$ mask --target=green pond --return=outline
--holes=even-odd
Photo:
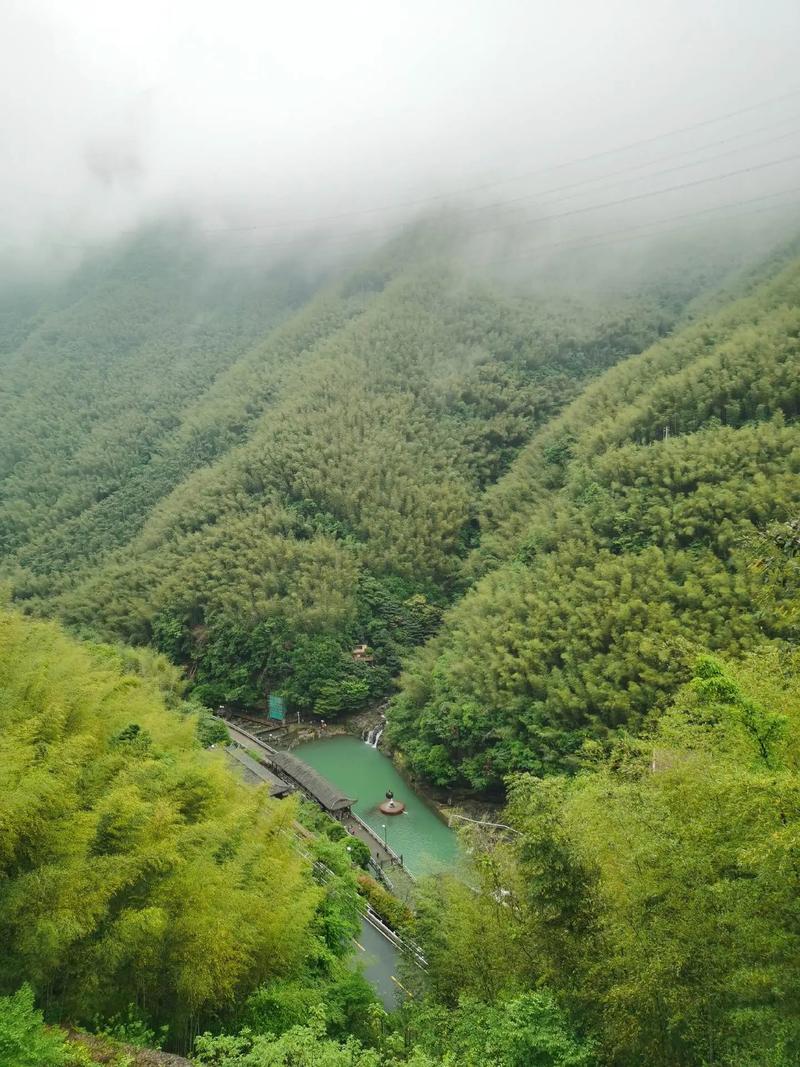
[[[385,830],[388,845],[403,856],[404,864],[412,874],[419,876],[455,867],[459,852],[456,837],[432,806],[407,783],[386,755],[354,736],[345,735],[304,743],[292,752],[356,800],[352,809],[383,838]],[[395,798],[407,805],[404,814],[387,817],[380,814],[377,806],[384,800],[387,789],[393,791]]]

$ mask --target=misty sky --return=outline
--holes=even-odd
[[[341,214],[338,226],[381,227],[426,198],[454,196],[471,205],[520,201],[520,209],[556,215],[647,190],[757,165],[752,174],[697,186],[700,207],[798,187],[800,144],[800,3],[796,0],[626,0],[540,2],[536,0],[407,0],[403,4],[332,2],[259,3],[138,0],[137,4],[90,0],[0,0],[0,198],[0,239],[7,250],[114,234],[156,215],[190,211],[208,228],[255,226],[265,242],[302,229],[303,221]],[[654,143],[570,168],[545,169],[651,136]],[[688,133],[655,140],[663,133],[780,97],[785,98]],[[653,217],[680,208],[673,195],[645,202]]]

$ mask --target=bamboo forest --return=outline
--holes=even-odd
[[[793,3],[644,6],[469,4],[334,12],[312,0],[293,9],[144,4],[139,13],[41,1],[0,15],[7,115],[0,282],[0,1067],[796,1067],[800,1057],[800,232],[796,62],[800,17]]]

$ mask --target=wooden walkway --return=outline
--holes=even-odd
[[[395,895],[406,903],[413,901],[414,877],[401,862],[401,857],[392,849],[385,844],[378,834],[355,813],[348,811],[340,813],[337,817],[351,834],[369,846],[374,865],[379,869],[384,880]],[[244,748],[263,753],[264,760],[272,765],[270,757],[275,754],[275,749],[268,744],[242,728],[226,721],[226,725],[233,740]],[[275,770],[280,777],[280,769],[276,765]]]
[[[378,867],[392,892],[405,903],[410,904],[413,900],[414,878],[401,862],[401,858],[391,849],[387,847],[374,830],[354,813],[348,813],[340,820],[352,835],[367,844],[370,848],[374,864]]]

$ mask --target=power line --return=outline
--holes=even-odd
[[[269,223],[217,228],[204,232],[242,232],[260,229],[281,228],[296,226],[311,226],[350,217],[401,209],[450,200],[456,197],[554,172],[624,152],[684,133],[691,132],[746,114],[800,95],[800,86],[782,95],[757,102],[746,107],[629,143],[513,176],[460,189],[444,194],[437,194],[376,207],[356,209],[320,217],[290,220],[277,227]]]
[[[609,188],[632,181],[655,178],[668,174],[704,165],[740,152],[772,144],[800,134],[800,128],[795,128],[780,135],[703,158],[656,171],[633,178],[626,178],[606,184],[603,188]],[[625,174],[632,170],[639,170],[646,166],[652,166],[656,161],[650,163],[622,169],[611,174],[603,175],[582,182],[528,194],[508,200],[459,209],[462,214],[516,206],[531,200],[536,200],[552,192],[558,192],[578,186],[602,181],[606,178]],[[576,198],[575,194],[553,199],[549,203],[555,204]],[[693,152],[705,150],[697,147]],[[729,143],[727,139],[719,143]],[[704,147],[713,147],[713,143]],[[675,158],[668,156],[661,159]]]
[[[713,213],[782,196],[799,191],[795,186],[775,193],[752,197],[660,219],[622,230],[614,230],[592,235],[588,239],[581,238],[541,245],[532,252],[514,257],[483,261],[486,265],[534,258],[539,252],[553,249],[573,247],[576,251],[602,245],[605,238],[614,239],[652,227],[685,219],[692,219]],[[513,226],[517,230],[523,227],[586,213],[696,186],[759,170],[800,158],[799,154],[681,184],[560,213],[528,220],[524,223],[505,224],[474,231],[468,237],[506,231]],[[290,249],[297,246],[298,239],[277,243],[260,244],[256,247],[283,248]],[[355,261],[362,257],[362,251],[356,250],[339,258],[339,264]],[[362,237],[366,234],[376,232],[362,230],[339,237]],[[643,236],[665,234],[672,231],[663,229]],[[398,229],[406,229],[409,224],[403,223]],[[391,227],[391,233],[397,232],[398,227]],[[775,205],[779,208],[787,205]]]
[[[547,243],[538,245],[532,252],[510,257],[504,257],[487,260],[472,260],[477,265],[491,265],[535,258],[540,252],[561,248],[573,248],[577,251],[593,247],[598,247],[607,242],[603,239],[607,238],[611,240],[637,233],[642,230],[684,220],[692,220],[703,216],[800,192],[800,187],[792,186],[776,192],[728,202],[723,204],[664,217],[632,227],[607,231],[585,237]],[[359,261],[364,257],[360,249],[345,253],[337,262],[341,265]],[[651,233],[645,233],[640,236],[654,236],[665,235],[682,226],[669,229],[661,229]],[[766,210],[777,210],[792,205],[793,201],[788,204],[779,204],[766,208],[757,209],[756,213]],[[753,212],[735,212],[728,217],[733,218],[754,213]],[[475,235],[497,231],[493,228],[489,230],[473,231]],[[506,225],[497,229],[509,229]]]
[[[775,193],[745,199],[677,215],[665,217],[621,230],[616,229],[569,240],[548,243],[537,246],[531,253],[482,261],[487,265],[535,258],[540,252],[561,248],[572,248],[579,251],[608,243],[605,239],[612,240],[665,224],[680,221],[683,225],[667,229],[660,229],[652,233],[645,233],[640,236],[656,236],[669,233],[684,227],[687,220],[693,220],[702,216],[791,194],[800,194],[800,187],[794,186]],[[729,216],[734,218],[765,211],[780,209],[800,203],[800,199],[787,203],[758,208],[754,211],[736,212]]]
[[[568,211],[534,218],[523,222],[517,222],[475,231],[475,235],[509,228],[509,226],[519,227],[534,225],[542,222],[558,220],[610,207],[619,206],[668,193],[696,187],[713,182],[758,171],[800,159],[800,152],[777,160],[772,160],[727,172],[649,191],[628,196],[614,200],[572,209]]]
[[[536,225],[543,222],[553,221],[646,199],[757,171],[791,162],[800,158],[800,153],[779,159],[771,160],[719,174],[712,175],[691,181],[644,192],[609,201],[589,205],[531,219],[487,227],[474,231],[474,235],[503,231],[511,226],[515,227]],[[354,239],[370,236],[390,235],[407,228],[407,221],[394,225],[377,229],[362,229],[343,234],[328,235],[325,239],[334,241]],[[648,178],[707,163],[730,153],[726,152],[721,154],[647,175]],[[287,241],[277,242],[269,242],[269,247],[274,248],[288,247],[302,243],[304,237],[293,237]],[[790,136],[797,131],[793,130],[786,134],[748,147],[754,147]],[[503,201],[495,205],[487,205],[496,207],[503,206]],[[512,204],[516,201],[506,201],[505,206]],[[695,125],[704,125],[714,120],[706,120],[706,123]],[[465,213],[463,208],[459,214]]]
[[[538,257],[541,253],[559,249],[571,249],[578,252],[606,245],[617,241],[652,236],[666,236],[686,227],[688,220],[737,207],[800,192],[800,187],[792,187],[777,192],[727,203],[678,215],[665,217],[630,228],[606,231],[586,237],[540,244],[531,252],[513,256],[471,260],[460,257],[458,262],[481,266],[491,266],[528,260]],[[743,212],[733,212],[723,218],[737,218],[766,211],[782,210],[800,203],[799,199]],[[338,265],[345,265],[362,260],[361,252],[350,252],[337,260]],[[73,268],[54,268],[47,270],[48,274],[58,274],[60,280],[72,277]],[[670,226],[652,231],[652,227],[677,222],[681,223],[677,226]]]
[[[473,231],[473,236],[506,230],[510,228],[516,229],[558,220],[646,199],[766,169],[800,159],[800,152],[792,155],[705,177],[611,200],[584,206],[552,214],[539,216],[529,219],[497,224]],[[408,228],[409,222],[403,222],[379,228],[364,228],[343,233],[335,233],[315,238],[316,241],[335,242],[372,237],[390,236]],[[287,248],[310,239],[309,234],[279,241],[255,242],[250,243],[245,247]]]
[[[794,113],[779,122],[734,134],[718,140],[651,159],[643,163],[636,164],[603,174],[583,179],[579,181],[538,191],[538,195],[547,195],[552,192],[558,192],[594,183],[601,180],[644,169],[662,162],[703,151],[757,134],[781,127],[787,123],[800,118],[800,113]]]
[[[536,258],[542,252],[563,248],[578,251],[602,246],[620,239],[626,239],[631,235],[635,238],[637,234],[642,237],[667,235],[685,227],[687,222],[706,215],[793,194],[800,194],[800,187],[793,186],[779,192],[733,201],[707,208],[665,217],[632,227],[605,231],[584,237],[540,244],[531,252],[518,255],[486,259],[465,260],[461,257],[458,262],[469,262],[479,266],[497,265]],[[766,211],[783,209],[800,203],[800,199],[743,212],[734,211],[724,218],[737,218]],[[345,262],[358,261],[362,255],[358,252],[351,252],[345,258]],[[678,226],[652,231],[652,227],[673,223],[680,222]],[[651,232],[640,233],[643,229]]]
[[[564,186],[540,191],[493,205],[486,205],[487,207],[518,203],[550,194],[576,188],[583,185],[592,184],[623,175],[684,155],[706,150],[741,138],[741,134],[733,138],[728,138],[673,155],[660,157],[645,164],[640,164],[630,168],[625,168]],[[703,165],[724,157],[775,143],[800,134],[800,127],[796,127],[785,133],[770,138],[741,146],[672,167],[610,183],[608,188],[629,181],[659,177],[666,174]],[[574,196],[560,197],[553,202],[574,198]],[[750,132],[762,132],[758,130]]]
[[[592,184],[650,166],[679,156],[702,151],[769,129],[775,129],[775,124],[751,131],[672,155],[663,156],[644,164],[640,164],[564,186],[557,186],[505,200],[500,200],[484,204],[458,208],[459,214],[464,215],[516,206],[549,194],[569,190],[583,185]],[[628,180],[650,179],[703,165],[739,152],[766,146],[800,134],[800,127],[795,127],[785,133],[700,159],[681,164],[642,175],[637,178],[610,183],[607,187],[611,188],[615,185],[623,184]],[[384,232],[402,228],[408,223],[402,222],[388,226]],[[551,203],[557,203],[575,198],[572,196],[555,198]],[[372,231],[363,230],[365,234]]]
[[[308,227],[348,217],[450,200],[465,193],[484,189],[540,174],[552,172],[595,159],[602,158],[686,132],[706,127],[800,95],[799,87],[789,92],[751,105],[747,107],[619,147],[606,150],[514,177],[496,181],[450,193],[396,203],[387,207],[362,209],[309,219],[299,219],[278,224],[253,224],[245,226],[208,228],[199,231],[204,234],[247,233],[259,230],[281,231],[295,227]],[[793,114],[780,122],[730,136],[704,145],[663,156],[651,161],[565,185],[554,187],[518,197],[460,209],[461,214],[505,208],[555,192],[562,192],[645,168],[659,162],[698,152],[774,128],[797,117]],[[370,228],[342,234],[331,234],[317,240],[338,240],[371,235],[391,234],[407,227],[407,220],[376,229]],[[728,152],[641,176],[649,178],[709,162],[732,153]],[[784,139],[798,131],[794,130],[786,134],[745,147],[756,147]],[[54,242],[61,247],[80,247],[79,242]],[[281,247],[304,239],[299,235],[275,247]],[[546,216],[533,222],[566,217],[566,213],[556,216]],[[641,196],[657,195],[672,190],[658,190]],[[135,228],[123,232],[122,236],[136,234]],[[576,210],[583,211],[594,210],[594,205]],[[603,206],[612,206],[626,201],[615,201]],[[718,176],[721,179],[744,171]],[[774,161],[762,166],[771,166],[783,161]],[[718,180],[714,177],[702,180]]]
[[[539,244],[532,252],[514,256],[467,261],[479,265],[492,265],[531,259],[543,252],[561,248],[572,248],[576,251],[581,251],[587,248],[599,247],[614,240],[636,234],[643,230],[650,230],[654,227],[675,222],[682,222],[680,226],[639,234],[644,237],[666,235],[685,226],[685,220],[693,220],[699,217],[796,193],[800,193],[800,187],[793,186],[774,193],[728,202],[724,204],[665,217],[622,230],[616,229],[569,240]],[[735,212],[725,217],[735,218],[768,210],[778,210],[800,202],[800,200],[756,209],[755,211]],[[339,264],[359,261],[362,253],[355,251],[346,254],[344,258],[339,260]],[[458,262],[465,262],[462,257]]]

